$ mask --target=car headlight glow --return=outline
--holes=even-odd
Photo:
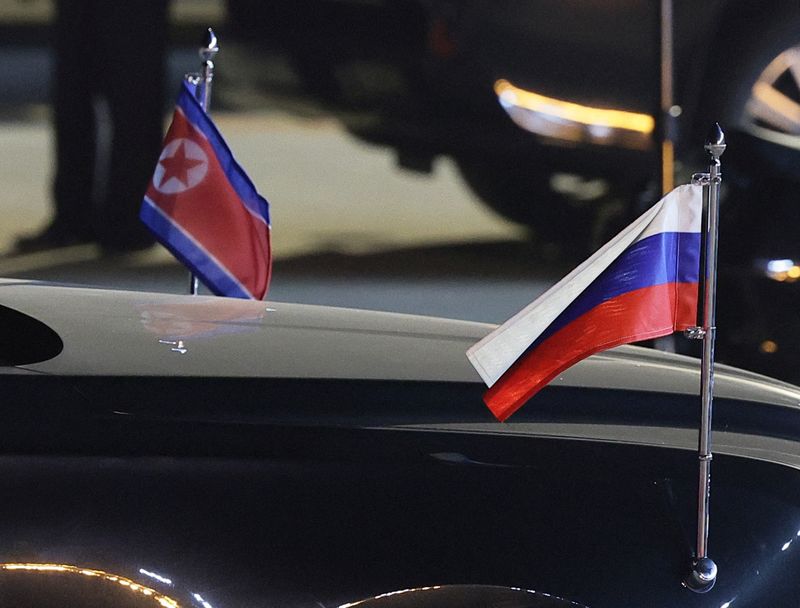
[[[549,97],[517,87],[504,78],[494,82],[494,90],[499,102],[516,124],[529,131],[542,135],[572,141],[588,141],[592,143],[621,145],[634,148],[642,148],[652,146],[651,137],[655,127],[655,120],[651,115],[621,110],[592,107]]]

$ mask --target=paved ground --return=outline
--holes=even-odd
[[[215,117],[231,148],[260,190],[271,202],[275,267],[271,299],[435,314],[500,322],[541,292],[556,276],[546,270],[517,227],[493,215],[464,187],[453,165],[442,160],[430,177],[396,169],[390,152],[357,142],[329,119],[301,119],[278,113],[216,113]],[[49,210],[49,182],[52,171],[49,128],[43,108],[21,121],[0,123],[0,206],[5,220],[0,224],[0,250],[8,252],[16,234],[37,229],[47,221]],[[139,254],[106,259],[91,245],[56,252],[0,259],[0,275],[32,278],[115,287],[180,292],[187,288],[186,273],[160,246]]]

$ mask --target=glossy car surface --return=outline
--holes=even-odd
[[[800,524],[800,388],[720,365],[717,372],[710,550],[720,569],[718,584],[705,596],[681,587],[691,556],[695,525],[698,364],[695,360],[629,346],[590,358],[556,380],[506,424],[496,423],[480,400],[484,388],[463,353],[492,328],[488,325],[391,314],[211,298],[70,288],[19,281],[1,281],[3,344],[0,480],[0,597],[9,605],[52,605],[53,598],[77,597],[70,605],[171,606],[379,606],[610,606],[786,606],[800,598],[798,539]]]

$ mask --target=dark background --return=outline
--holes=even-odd
[[[658,115],[657,3],[595,2],[253,2],[172,2],[167,91],[174,91],[183,73],[199,68],[196,51],[206,26],[214,26],[221,40],[211,111],[236,156],[271,203],[275,264],[270,299],[379,309],[501,322],[533,299],[658,197],[658,146],[636,150],[543,139],[515,125],[502,110],[490,85],[498,75],[550,96],[599,107],[618,107]],[[700,10],[676,1],[676,100],[683,112],[675,127],[678,184],[706,168],[702,147],[707,125],[720,119],[730,140],[723,161],[724,193],[720,280],[718,359],[795,381],[800,319],[796,277],[766,273],[769,260],[798,260],[796,149],[752,136],[744,127],[765,123],[743,114],[751,82],[775,55],[797,43],[798,8],[790,2],[748,7],[742,3],[708,2]],[[0,64],[0,131],[3,181],[0,244],[9,254],[16,235],[41,227],[48,220],[52,163],[49,97],[52,61],[49,2],[0,2],[3,60]],[[108,258],[92,245],[26,256],[7,256],[0,261],[2,275],[127,288],[184,292],[187,275],[161,248]],[[775,87],[797,101],[796,81],[784,78]],[[164,101],[165,122],[170,114],[171,94]]]

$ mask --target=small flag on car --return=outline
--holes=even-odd
[[[702,187],[688,184],[673,190],[547,292],[468,350],[467,357],[489,387],[483,399],[498,420],[505,420],[549,382],[570,366],[594,353],[623,344],[660,337],[694,326],[697,321],[698,284],[701,241]]]
[[[217,128],[184,81],[179,94],[172,122],[164,141],[164,146],[142,204],[140,217],[163,245],[195,274],[216,295],[264,300],[268,289],[271,271],[270,225],[268,204],[236,161]]]

